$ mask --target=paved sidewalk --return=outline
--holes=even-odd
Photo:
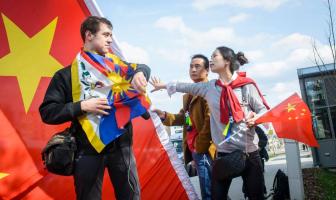
[[[269,161],[265,163],[265,172],[264,174],[267,191],[269,193],[273,185],[273,183],[274,177],[278,169],[282,169],[287,175],[286,155],[284,153],[283,155],[279,155],[270,159]],[[243,197],[241,186],[242,188],[242,179],[239,177],[234,179],[232,183],[229,191],[229,195],[232,199],[237,200],[244,199],[244,195]],[[310,151],[308,152],[302,152],[301,150],[300,154],[301,160],[301,167],[304,168],[309,168],[313,167],[313,162]]]
[[[268,193],[269,193],[273,185],[273,183],[274,177],[278,169],[282,169],[287,175],[286,155],[282,154],[272,158],[267,162],[265,164],[265,174],[264,172],[266,186]],[[244,200],[244,197],[242,191],[242,179],[239,177],[233,180],[229,191],[229,196],[230,196],[232,200]],[[301,167],[304,168],[309,168],[313,167],[313,162],[310,151],[300,151],[301,163]],[[199,186],[198,177],[193,177],[192,176],[191,181],[195,188],[197,193],[200,198],[200,190]]]

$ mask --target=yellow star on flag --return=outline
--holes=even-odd
[[[1,173],[0,171],[0,179],[1,179],[9,175],[8,173]]]
[[[126,92],[130,89],[131,83],[130,85],[130,80],[126,80],[125,78],[120,75],[120,73],[113,72],[109,72],[108,74],[108,78],[113,82],[112,89],[112,93],[118,95],[122,94],[122,93]]]
[[[54,58],[49,53],[52,43],[57,22],[57,17],[52,21],[39,32],[30,38],[13,22],[4,15],[2,13],[2,16],[7,36],[10,49],[10,53],[0,59],[0,76],[16,76],[18,81],[26,113],[27,113],[29,109],[37,88],[40,81],[41,77],[52,77],[57,70],[62,68],[62,65]]]
[[[288,102],[287,109],[288,112],[296,110],[295,107],[297,106],[289,103]]]

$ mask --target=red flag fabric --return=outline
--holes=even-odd
[[[4,120],[0,120],[1,143],[0,160],[0,173],[9,174],[0,179],[0,199],[64,199],[65,195],[71,199],[75,198],[72,177],[55,176],[45,172],[41,158],[41,151],[48,140],[53,134],[64,129],[66,125],[60,126],[52,126],[44,124],[41,120],[38,109],[41,103],[50,80],[55,71],[70,64],[76,54],[80,49],[82,42],[78,32],[81,22],[89,13],[83,1],[66,1],[60,2],[56,0],[46,1],[42,0],[24,1],[15,0],[11,1],[0,1],[0,81],[2,85],[0,89],[1,96],[0,101],[0,110],[9,123]],[[33,195],[32,191],[40,191]]]
[[[314,136],[313,131],[311,113],[308,107],[302,100],[296,92],[294,94],[261,116],[256,120],[256,124],[268,122],[272,122],[274,128],[276,133],[279,138],[283,138],[292,139],[306,144],[313,147],[318,147],[319,145],[316,140]]]
[[[11,199],[22,192],[27,188],[33,184],[37,183],[43,176],[43,175],[39,173],[38,169],[34,163],[32,158],[20,137],[16,131],[12,126],[1,110],[0,111],[0,120],[1,124],[0,135],[0,149],[1,161],[11,160],[15,159],[18,162],[1,162],[0,167],[0,180],[2,183],[0,189],[0,197],[6,199]],[[17,172],[21,172],[25,172],[18,176],[17,177]]]
[[[53,0],[12,0],[10,1],[0,1],[0,78],[1,85],[0,90],[1,97],[0,102],[0,199],[75,199],[75,191],[72,177],[59,176],[48,173],[44,168],[41,157],[41,151],[48,140],[53,134],[62,130],[69,125],[55,126],[47,125],[42,122],[39,113],[38,108],[42,101],[50,79],[57,70],[70,64],[82,46],[79,30],[81,22],[90,14],[85,2],[94,5],[90,0],[69,0],[65,1]],[[170,143],[159,119],[153,117],[146,121],[140,118],[133,120],[134,130],[134,142],[133,147],[136,159],[141,189],[141,199],[197,199],[196,195],[181,162],[177,157],[174,147]],[[103,188],[103,199],[113,199],[114,193],[107,172],[104,177]]]

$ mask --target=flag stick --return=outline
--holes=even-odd
[[[219,146],[225,143],[226,142],[232,137],[237,134],[239,133],[237,132],[235,133],[229,137],[225,139],[225,140],[218,144]]]
[[[257,116],[255,120],[256,121],[262,116],[269,112],[272,108],[270,108],[270,109],[263,113]]]

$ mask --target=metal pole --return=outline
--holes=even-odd
[[[287,171],[289,184],[290,194],[290,199],[293,200],[303,200],[304,198],[304,191],[302,173],[301,165],[299,147],[298,149],[298,144],[295,140],[285,139],[286,163],[287,161]]]

